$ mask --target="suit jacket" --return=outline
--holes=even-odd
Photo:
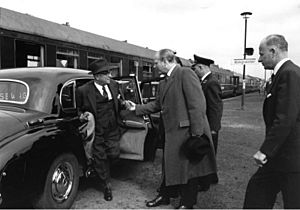
[[[86,111],[90,112],[96,117],[97,110],[96,105],[96,92],[94,91],[98,91],[95,88],[94,81],[91,81],[87,83],[78,88],[76,96],[76,101],[79,114],[80,114]],[[116,115],[119,125],[121,122],[121,120],[118,113],[119,113],[119,106],[118,95],[119,91],[118,87],[118,83],[113,80],[112,79],[109,85],[108,84],[113,99],[114,101],[114,105],[116,113]]]
[[[210,130],[206,115],[206,104],[202,89],[196,74],[190,69],[176,66],[167,81],[163,80],[160,82],[157,95],[156,100],[144,105],[137,105],[136,110],[136,114],[138,115],[154,113],[160,111],[163,121],[165,129],[164,160],[164,165],[166,185],[186,184],[189,179],[206,175],[216,173],[216,162]],[[206,134],[209,138],[210,146],[212,152],[208,154],[199,162],[195,163],[191,163],[183,153],[182,148],[183,143],[191,136],[191,134],[199,135]]]
[[[207,109],[206,112],[209,123],[211,130],[218,131],[220,130],[221,126],[221,119],[223,111],[223,106],[222,97],[221,99],[222,93],[221,88],[219,82],[215,79],[211,73],[201,82],[202,87],[206,100]]]
[[[266,127],[265,139],[260,149],[262,153],[266,154],[269,160],[265,167],[269,167],[273,170],[292,171],[300,171],[300,68],[290,61],[286,61],[281,67],[276,74],[265,99],[263,107],[263,115]]]

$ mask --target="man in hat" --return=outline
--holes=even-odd
[[[79,111],[80,119],[83,120],[87,118],[88,113],[93,113],[95,120],[95,139],[93,145],[93,151],[94,167],[98,175],[104,183],[104,200],[109,201],[113,200],[110,181],[110,161],[119,157],[120,150],[119,146],[120,134],[120,130],[119,125],[121,121],[119,115],[118,86],[117,82],[111,79],[109,71],[116,67],[111,65],[104,59],[100,59],[93,62],[90,66],[91,73],[95,79],[78,88],[77,95],[77,102]]]
[[[206,107],[207,105],[206,113],[209,123],[215,150],[217,153],[218,137],[218,133],[221,127],[221,119],[223,111],[223,103],[221,98],[222,94],[221,87],[218,81],[212,74],[210,69],[210,65],[214,63],[214,61],[209,59],[204,58],[194,55],[195,60],[195,64],[193,64],[192,68],[195,72],[199,78],[201,83],[202,87],[206,100]]]
[[[217,153],[218,139],[218,133],[221,127],[221,120],[223,109],[223,103],[221,97],[222,94],[220,85],[216,78],[212,74],[210,70],[210,65],[214,63],[214,61],[209,59],[204,58],[194,55],[195,62],[192,67],[199,79],[201,84],[202,88],[206,101],[206,113],[210,127],[213,142],[215,151],[215,155]],[[210,188],[210,184],[214,184],[218,183],[218,178],[217,174],[211,174],[205,177],[201,177],[199,180],[199,186],[198,191],[206,191]]]

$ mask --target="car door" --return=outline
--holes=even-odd
[[[148,159],[148,153],[151,149],[147,143],[149,139],[151,142],[150,136],[153,131],[150,120],[149,116],[136,116],[134,112],[124,109],[120,111],[121,118],[123,122],[123,127],[125,131],[121,137],[120,144],[120,148],[121,152],[120,157],[126,159],[140,160],[144,160]],[[137,104],[142,104],[142,99],[141,94],[138,83],[136,77],[132,76],[123,77],[115,78],[119,85],[120,100],[129,100]]]

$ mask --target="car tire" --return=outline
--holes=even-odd
[[[33,206],[35,208],[43,208],[52,209],[57,208],[62,209],[71,208],[72,205],[76,197],[79,183],[79,166],[77,158],[73,154],[69,153],[65,153],[56,157],[51,164],[47,173],[46,179],[43,186],[41,195],[34,201]]]

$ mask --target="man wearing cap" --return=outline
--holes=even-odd
[[[217,153],[218,137],[218,133],[221,127],[221,120],[223,109],[223,103],[221,97],[221,88],[219,82],[215,79],[210,70],[209,66],[215,62],[209,59],[204,58],[194,55],[195,63],[192,68],[195,72],[200,80],[203,92],[205,96],[206,102],[206,113],[210,127],[213,142],[215,151],[215,155]],[[218,177],[216,173],[215,174],[211,174],[205,177],[201,177],[199,180],[199,186],[198,191],[206,191],[210,188],[210,184],[214,184],[218,183]]]
[[[218,137],[218,133],[221,127],[221,120],[223,109],[223,104],[221,96],[222,96],[221,86],[217,80],[212,74],[209,66],[215,62],[209,59],[204,58],[194,55],[195,63],[192,68],[195,72],[199,78],[201,83],[202,87],[206,100],[207,110],[206,108],[206,113],[209,123],[215,150],[217,154]]]
[[[90,66],[91,73],[94,77],[94,80],[78,88],[77,95],[77,102],[79,111],[80,119],[83,120],[87,118],[87,111],[93,114],[95,118],[95,139],[93,145],[93,149],[94,167],[98,175],[104,183],[104,199],[107,201],[111,201],[113,197],[112,194],[110,180],[110,161],[119,157],[120,150],[119,146],[120,134],[120,130],[119,125],[121,121],[118,112],[119,108],[118,93],[118,84],[114,80],[110,79],[110,70],[116,67],[111,65],[104,59],[100,59],[93,62]]]

